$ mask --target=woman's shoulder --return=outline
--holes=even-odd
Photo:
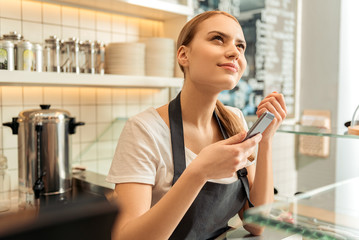
[[[230,106],[225,106],[226,108],[238,116],[238,117],[242,123],[246,131],[247,129],[248,131],[248,127],[244,116],[241,110],[238,108]]]
[[[229,106],[226,105],[225,107],[229,110],[237,115],[240,119],[244,119],[244,116],[241,110],[240,109],[235,107]]]
[[[148,131],[152,132],[156,132],[160,130],[166,130],[166,126],[167,127],[165,123],[155,108],[151,107],[131,117],[127,120],[126,125],[131,126],[135,126],[146,129]]]

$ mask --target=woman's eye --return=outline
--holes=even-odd
[[[215,36],[211,39],[213,40],[217,40],[223,42],[223,38],[221,36],[217,35],[218,36]]]
[[[242,54],[245,50],[245,45],[241,44],[238,44],[237,47]]]
[[[238,44],[237,46],[239,49],[243,49],[244,51],[245,47],[243,44]]]

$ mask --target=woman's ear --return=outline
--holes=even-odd
[[[188,48],[186,46],[182,45],[183,46],[180,46],[177,52],[177,60],[179,64],[183,67],[187,67],[188,65]]]

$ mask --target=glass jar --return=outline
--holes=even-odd
[[[7,171],[7,159],[4,155],[0,155],[0,212],[8,211],[10,209],[11,203],[11,195],[10,197],[11,191],[11,187],[10,176]]]
[[[354,112],[352,119],[351,124],[348,128],[348,133],[354,135],[359,135],[359,104]]]
[[[95,72],[95,66],[96,56],[95,47],[95,43],[91,41],[85,41],[80,44],[80,71],[83,73],[90,73],[94,74]]]
[[[71,72],[80,73],[79,60],[79,40],[76,38],[70,38],[67,40],[62,42],[61,47],[61,67],[63,72]]]
[[[104,42],[97,41],[96,43],[95,41],[95,48],[96,56],[95,65],[96,73],[100,74],[104,74],[105,72],[105,46]]]
[[[61,72],[60,63],[60,39],[59,39],[54,35],[55,36],[51,36],[47,39],[45,39],[44,52],[44,71],[49,72]]]

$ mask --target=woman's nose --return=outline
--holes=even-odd
[[[231,47],[230,45],[226,51],[226,57],[231,59],[235,59],[237,60],[239,58],[240,52],[237,47],[236,45],[231,45]]]

